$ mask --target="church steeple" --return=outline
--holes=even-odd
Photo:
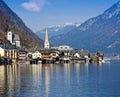
[[[44,48],[49,49],[50,47],[48,36],[48,29],[46,28],[45,40],[44,44]]]
[[[49,42],[48,39],[48,29],[46,27],[46,33],[45,38],[45,42]]]

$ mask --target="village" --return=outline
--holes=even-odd
[[[83,63],[81,62],[88,63],[90,62],[95,63],[102,63],[103,61],[104,54],[100,52],[95,52],[92,56],[88,50],[82,50],[84,49],[78,50],[74,49],[71,47],[67,45],[61,45],[57,47],[51,47],[49,41],[48,34],[48,30],[46,29],[45,39],[44,44],[44,48],[39,48],[41,49],[36,48],[22,49],[21,50],[20,39],[19,35],[15,34],[14,34],[10,31],[7,32],[7,39],[5,43],[0,42],[0,64],[11,64],[15,63],[19,64],[23,63],[30,64],[50,64],[48,63],[56,64],[67,63],[71,62],[75,63],[78,62]]]

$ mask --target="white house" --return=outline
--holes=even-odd
[[[1,57],[5,56],[5,49],[1,47],[0,48],[0,55]]]
[[[18,55],[18,50],[13,48],[10,48],[0,47],[0,56],[3,57],[9,57],[11,59],[17,59]]]
[[[80,58],[89,58],[89,51],[85,50],[81,50],[74,53],[74,55],[75,57]]]
[[[42,56],[40,52],[39,51],[35,51],[32,55],[32,59],[35,59],[43,57]]]
[[[52,58],[56,58],[59,57],[59,52],[58,51],[54,51],[50,53],[50,55]]]
[[[58,50],[63,51],[68,51],[73,50],[73,48],[69,46],[65,45],[62,45],[58,47]]]
[[[80,58],[81,57],[79,53],[77,51],[74,55],[75,57]]]

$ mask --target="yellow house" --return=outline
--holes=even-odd
[[[0,56],[3,57],[7,57],[11,59],[17,59],[18,57],[18,49],[10,48],[11,49],[8,48],[0,47]]]
[[[4,50],[1,46],[0,48],[0,57],[5,56],[5,48]]]

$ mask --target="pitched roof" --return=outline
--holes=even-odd
[[[19,41],[20,39],[19,35],[18,34],[14,34],[14,41]]]

